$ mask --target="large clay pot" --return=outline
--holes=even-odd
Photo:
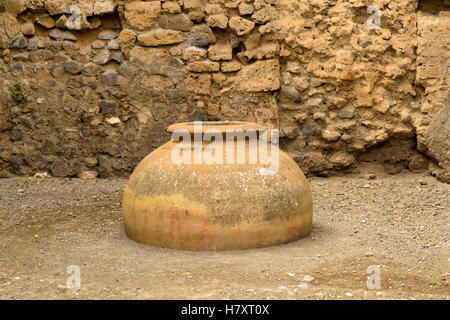
[[[126,233],[133,240],[155,246],[178,249],[197,250],[217,250],[255,248],[287,243],[298,239],[310,233],[312,221],[312,197],[310,187],[303,173],[294,161],[285,153],[264,140],[271,152],[279,151],[279,170],[273,174],[262,174],[262,167],[269,167],[259,161],[255,164],[216,164],[176,164],[173,160],[173,151],[176,146],[180,147],[180,143],[172,139],[146,157],[135,169],[125,189],[123,201],[123,214]],[[252,123],[230,122],[203,122],[202,133],[211,128],[217,130],[225,136],[226,130],[241,128],[247,130],[255,130],[260,134],[266,128]],[[194,137],[193,122],[169,127],[168,132],[183,128],[191,135],[185,142],[187,149],[198,151],[190,140]],[[258,153],[260,148],[246,141],[245,146],[246,154]],[[200,150],[204,150],[209,143],[204,141],[200,146]]]

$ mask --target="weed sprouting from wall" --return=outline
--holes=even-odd
[[[16,105],[19,105],[24,104],[30,101],[29,95],[25,92],[23,90],[20,84],[17,83],[9,89],[10,93],[11,96]]]

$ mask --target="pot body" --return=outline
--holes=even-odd
[[[253,248],[284,244],[298,239],[310,233],[313,213],[311,190],[306,178],[295,162],[285,153],[278,149],[279,155],[278,170],[271,174],[262,174],[261,168],[265,166],[260,163],[228,164],[180,164],[173,161],[174,148],[181,142],[169,141],[146,157],[137,167],[130,178],[124,193],[123,204],[123,215],[126,234],[135,241],[161,247],[189,250],[220,250]],[[246,142],[245,149],[247,154],[258,152],[258,148]],[[209,145],[203,142],[200,148],[204,149]],[[273,145],[267,144],[273,148],[277,148]]]

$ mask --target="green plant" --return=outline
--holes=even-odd
[[[10,87],[10,94],[16,105],[18,105],[26,103],[30,101],[29,95],[25,92],[23,90],[20,84],[15,84],[14,86]]]
[[[121,75],[121,72],[120,65],[116,64],[115,66],[115,70],[118,75]]]

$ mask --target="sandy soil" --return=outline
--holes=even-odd
[[[121,199],[126,179],[101,180],[14,178],[0,180],[0,299],[268,299],[448,299],[450,295],[448,281],[450,276],[449,231],[450,186],[439,182],[430,176],[403,173],[393,176],[377,174],[375,180],[365,174],[342,177],[311,179],[314,198],[315,214],[312,234],[296,242],[281,246],[254,250],[213,252],[192,252],[168,250],[134,243],[125,236],[121,216]],[[67,266],[78,265],[81,270],[81,289],[77,292],[66,288]],[[381,288],[372,290],[366,288],[367,268],[372,265],[381,265]]]

